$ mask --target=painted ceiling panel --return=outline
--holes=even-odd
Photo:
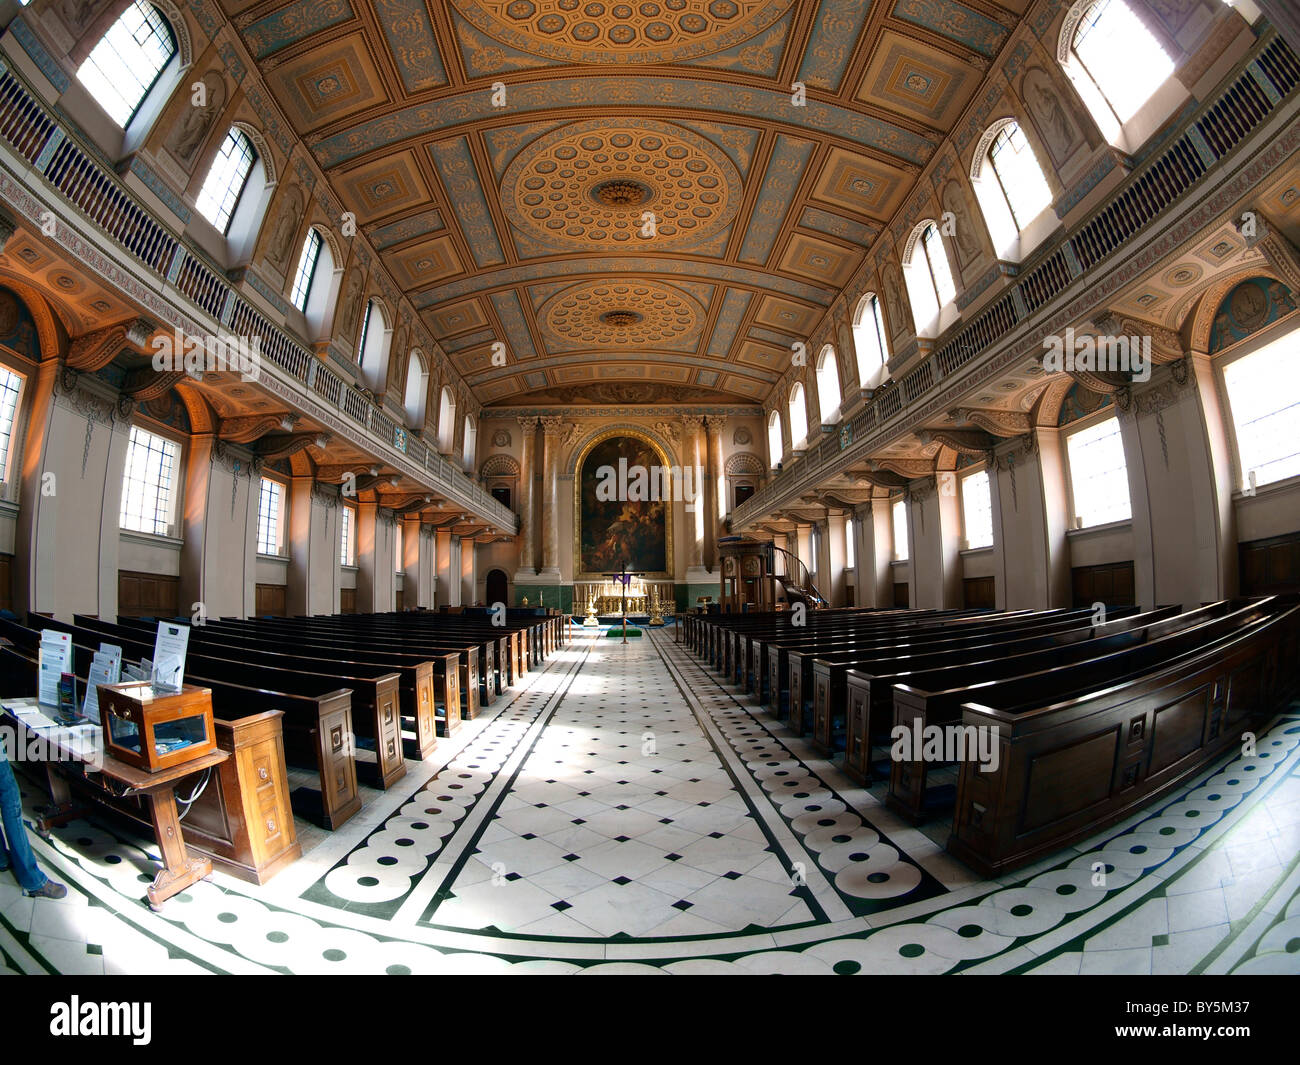
[[[277,105],[326,173],[330,196],[357,219],[388,271],[484,404],[755,401],[765,396],[787,366],[791,343],[807,339],[859,266],[867,247],[915,191],[917,180],[1019,19],[988,0],[374,0],[253,0],[234,17]],[[491,358],[497,341],[506,346],[506,366]]]

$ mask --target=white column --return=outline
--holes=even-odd
[[[518,417],[521,436],[519,494],[517,505],[520,522],[519,534],[519,570],[515,577],[516,581],[527,581],[533,578],[537,569],[535,552],[534,503],[535,454],[537,417]]]
[[[568,427],[559,417],[548,416],[541,418],[544,444],[542,511],[543,547],[542,565],[538,575],[541,583],[558,584],[560,580],[559,555],[559,523],[558,478],[559,454],[562,438]]]

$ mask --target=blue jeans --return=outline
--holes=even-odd
[[[20,791],[12,769],[0,745],[0,813],[3,819],[3,832],[0,836],[0,860],[6,867],[11,864],[19,884],[27,891],[36,891],[45,885],[47,878],[38,867],[28,839],[22,815]]]

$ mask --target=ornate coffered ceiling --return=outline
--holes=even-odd
[[[804,339],[847,284],[869,244],[906,197],[1015,24],[1023,3],[985,0],[493,0],[222,0],[277,100],[443,348],[483,404],[525,404],[565,396],[568,402],[598,402],[611,385],[632,399],[754,403],[765,397],[787,368],[791,342]],[[507,345],[506,365],[491,357],[498,340]]]

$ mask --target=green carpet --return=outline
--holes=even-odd
[[[606,634],[608,638],[617,638],[621,639],[623,635],[623,629],[619,626],[610,629]],[[633,628],[628,628],[625,634],[629,637],[640,637],[642,634],[641,630]]]

